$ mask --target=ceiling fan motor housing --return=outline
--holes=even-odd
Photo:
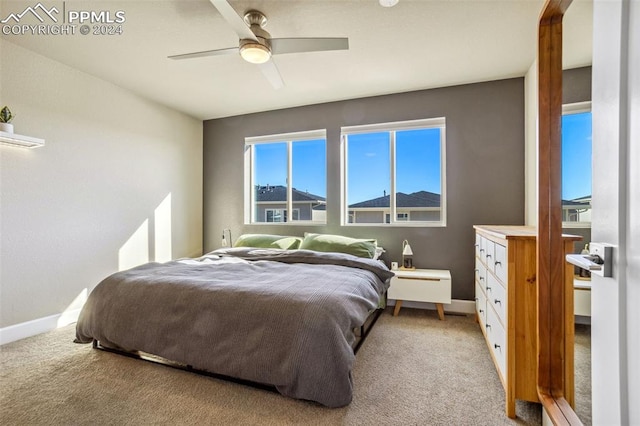
[[[271,44],[269,40],[271,37],[269,33],[263,28],[266,24],[267,20],[266,16],[260,12],[255,10],[249,10],[244,16],[244,21],[249,25],[251,30],[254,34],[259,44],[267,48],[268,51],[271,52]],[[246,39],[240,39],[239,43],[240,50],[256,43],[256,40]]]
[[[255,25],[261,28],[263,28],[266,26],[267,20],[266,16],[262,12],[255,10],[250,10],[245,13],[244,18],[244,22],[251,27]]]

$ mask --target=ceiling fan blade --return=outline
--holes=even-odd
[[[235,48],[230,48],[204,51],[168,56],[169,59],[179,60],[205,57],[224,55],[233,54],[238,54],[238,48],[234,47]]]
[[[223,17],[238,35],[240,39],[251,39],[257,41],[255,34],[250,29],[242,17],[238,15],[236,11],[230,5],[227,0],[209,0],[216,8]]]
[[[273,88],[277,90],[283,87],[284,83],[278,69],[272,59],[262,64],[259,64],[258,66],[260,70],[270,83],[273,87]]]
[[[348,38],[277,38],[270,40],[272,52],[272,54],[281,54],[307,52],[337,50],[349,50],[349,43]]]

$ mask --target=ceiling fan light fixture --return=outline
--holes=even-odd
[[[384,7],[392,7],[396,5],[399,1],[400,0],[379,0],[379,4]]]
[[[248,62],[254,64],[261,64],[267,62],[271,56],[271,52],[269,48],[257,42],[251,42],[243,43],[240,48],[240,54],[243,59]]]

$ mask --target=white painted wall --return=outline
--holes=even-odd
[[[91,290],[105,276],[124,267],[150,260],[162,260],[200,254],[202,247],[202,122],[166,107],[144,99],[114,85],[24,49],[5,40],[0,40],[0,103],[9,105],[15,115],[15,132],[46,139],[45,147],[29,150],[1,146],[0,152],[0,329],[76,309],[82,304],[84,289]]]
[[[538,146],[538,63],[536,59],[527,72],[525,76],[525,225],[537,227],[538,221],[538,196],[537,187],[538,160],[537,156]]]
[[[640,135],[640,2],[636,0],[594,0],[594,11],[592,104],[593,118],[593,184],[592,237],[595,241],[615,244],[613,275],[610,279],[592,275],[592,396],[593,424],[640,425],[640,321],[640,170],[640,148],[638,142]]]

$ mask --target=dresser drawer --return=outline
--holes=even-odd
[[[484,261],[488,270],[492,271],[493,273],[495,269],[494,265],[495,251],[495,244],[493,241],[487,240],[486,239],[484,257]]]
[[[478,255],[479,258],[484,262],[486,261],[487,245],[489,241],[488,239],[482,236],[480,236],[480,247]]]
[[[506,308],[507,304],[505,287],[491,274],[488,274],[487,293],[486,291],[487,303],[492,306],[502,324],[506,327]]]
[[[495,273],[499,280],[503,283],[507,283],[507,262],[506,247],[499,244],[495,244],[495,250],[494,269]]]
[[[475,274],[476,280],[483,288],[486,287],[486,275],[487,277],[486,269],[484,265],[480,260],[479,258],[476,258],[476,265]]]
[[[388,299],[451,304],[451,280],[437,277],[419,276],[412,275],[409,273],[402,272],[400,276],[397,275],[392,277],[390,286],[387,295]]]
[[[480,257],[481,255],[481,250],[484,238],[480,235],[476,233],[475,238],[476,239],[475,244],[475,251],[476,257]]]
[[[485,327],[487,338],[487,342],[493,354],[495,360],[500,371],[501,377],[505,382],[507,378],[506,373],[506,336],[505,329],[499,321],[495,312],[492,307],[488,305],[487,308],[487,323]]]
[[[479,283],[476,282],[475,287],[476,311],[480,325],[483,330],[485,329],[486,321],[486,299],[483,287],[481,287]]]

